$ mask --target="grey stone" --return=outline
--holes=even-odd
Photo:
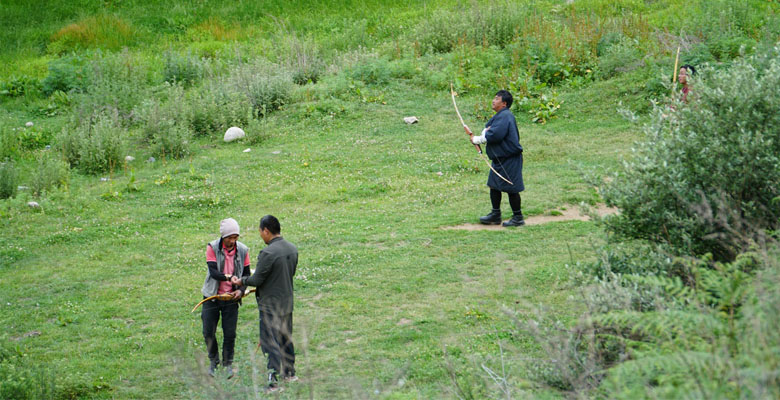
[[[38,203],[34,201],[31,201],[27,203],[27,206],[34,209],[40,209],[41,207]]]
[[[418,122],[419,120],[414,116],[409,116],[411,117],[406,117],[403,119],[405,123],[409,124],[413,124]]]
[[[129,155],[125,157],[125,161],[130,162],[134,161],[135,159],[135,157]]]

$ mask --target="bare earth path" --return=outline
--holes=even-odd
[[[530,226],[562,221],[569,221],[573,220],[586,221],[590,220],[590,216],[583,213],[578,206],[572,206],[556,212],[557,215],[542,215],[529,217],[525,219],[526,225]],[[453,230],[451,229],[472,231],[479,230],[498,230],[507,229],[499,225],[484,225],[477,223],[468,223],[460,225],[445,227],[441,229]],[[619,211],[615,208],[608,207],[603,204],[598,204],[597,206],[591,207],[591,211],[602,217],[606,215],[616,214]]]

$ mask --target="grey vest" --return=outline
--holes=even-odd
[[[236,241],[236,252],[234,260],[234,271],[233,275],[241,277],[244,267],[243,263],[249,250],[243,243]],[[206,277],[202,289],[203,296],[208,297],[216,295],[217,293],[220,282],[212,278],[211,277],[207,268]],[[223,252],[219,247],[220,239],[216,239],[208,244],[216,254],[218,271],[223,272],[224,268],[225,256]]]

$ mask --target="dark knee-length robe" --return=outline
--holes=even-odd
[[[487,155],[492,161],[493,168],[513,184],[508,183],[491,171],[488,178],[487,185],[494,189],[509,193],[518,193],[524,190],[522,171],[523,163],[523,149],[519,142],[519,133],[514,115],[508,108],[504,108],[493,116],[486,124],[485,137],[487,141],[486,150]]]

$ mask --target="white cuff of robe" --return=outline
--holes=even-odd
[[[473,144],[482,144],[486,143],[486,139],[484,135],[484,134],[480,136],[473,136],[471,140]]]

